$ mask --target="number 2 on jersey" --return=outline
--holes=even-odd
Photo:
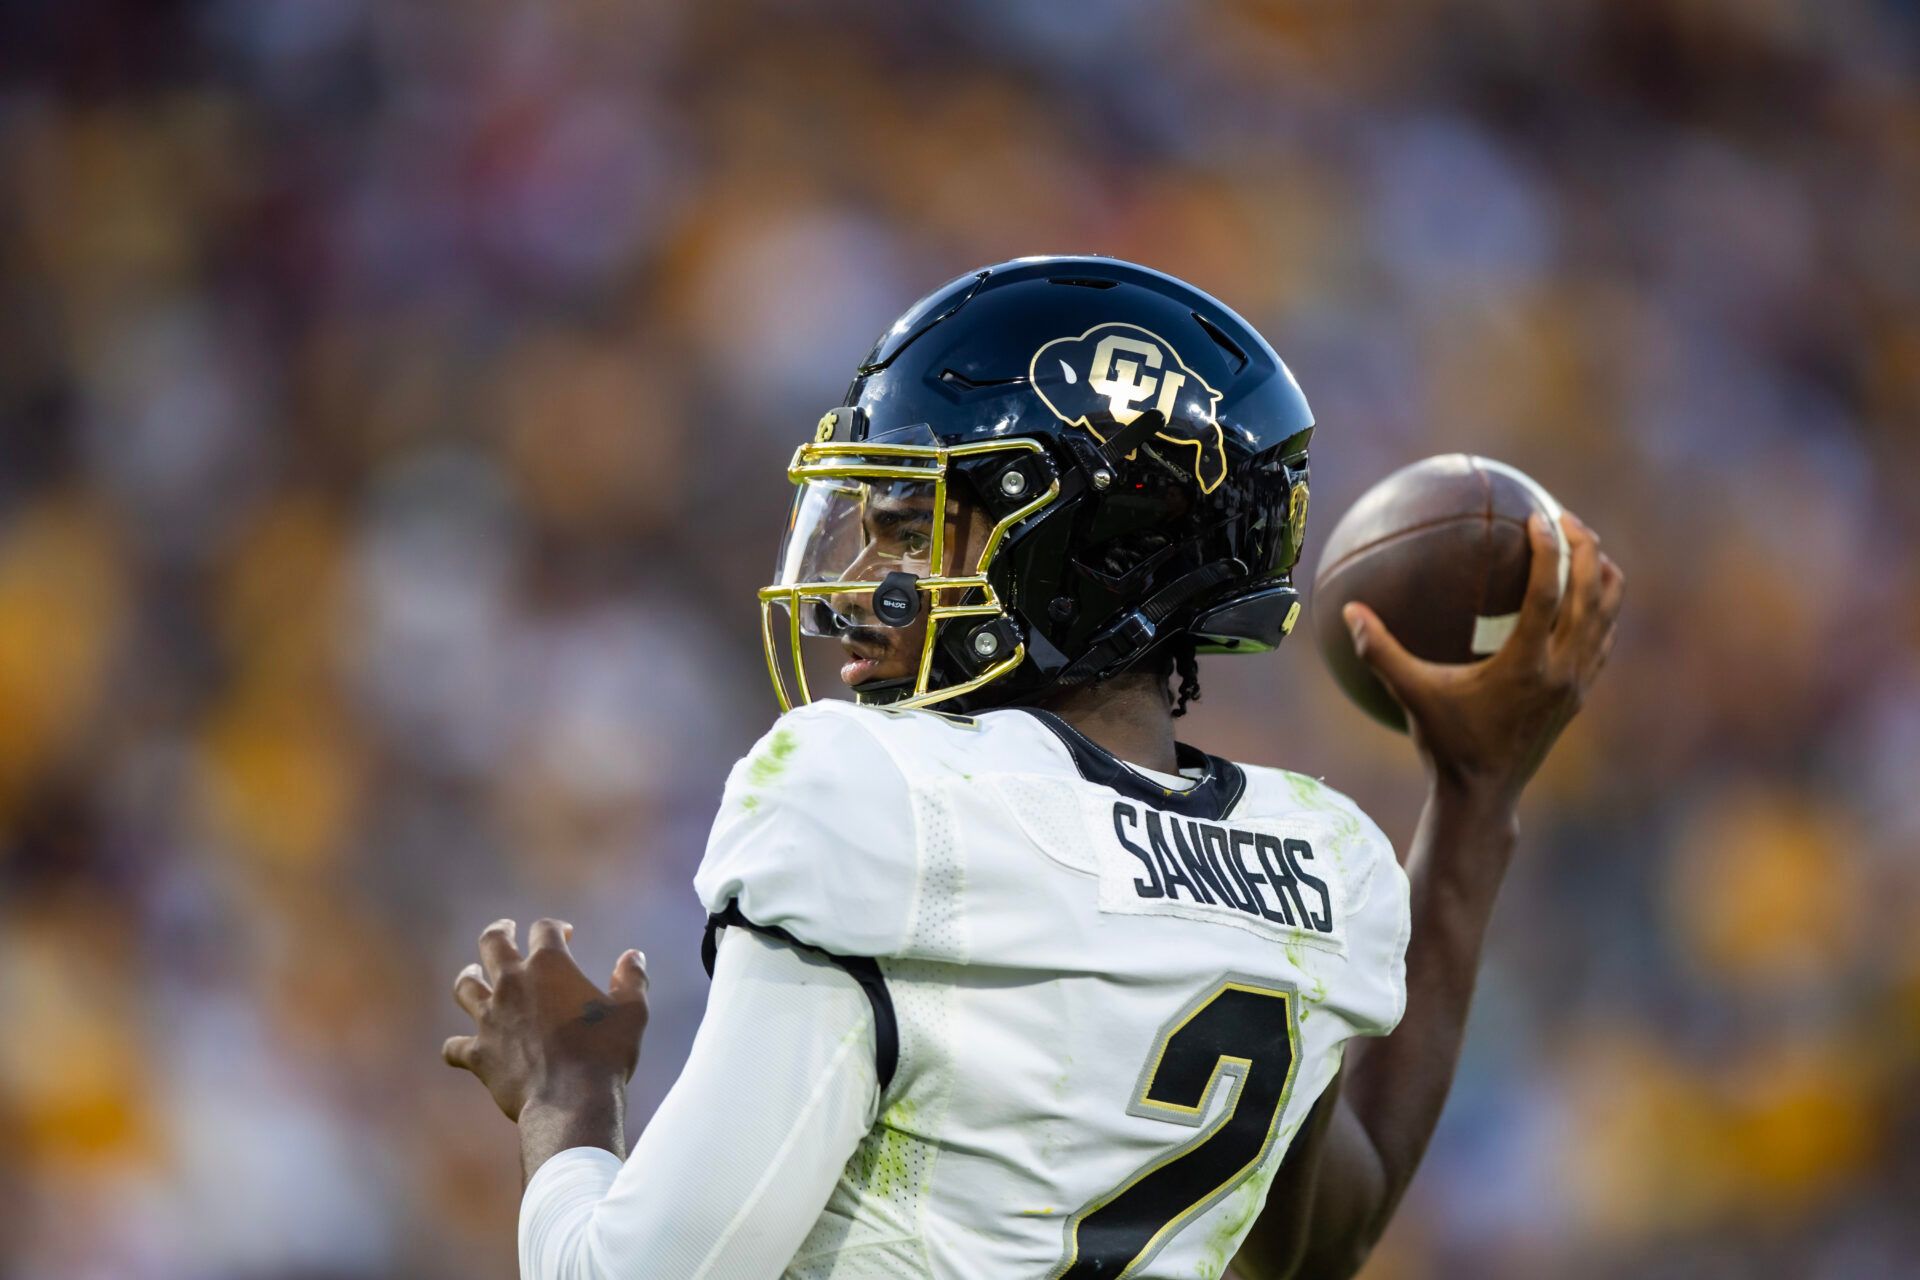
[[[1230,1077],[1236,1084],[1219,1118],[1200,1135],[1078,1211],[1068,1222],[1065,1255],[1052,1280],[1118,1280],[1145,1263],[1178,1231],[1256,1169],[1271,1149],[1280,1115],[1291,1092],[1298,1059],[1294,992],[1238,976],[1217,983],[1160,1030],[1128,1111],[1134,1115],[1197,1128],[1203,1125],[1216,1093]]]

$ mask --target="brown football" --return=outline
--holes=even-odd
[[[1405,731],[1403,710],[1356,654],[1341,610],[1353,599],[1369,605],[1410,653],[1440,663],[1469,663],[1495,653],[1510,631],[1525,592],[1532,556],[1525,522],[1535,510],[1548,514],[1561,541],[1561,573],[1564,582],[1567,564],[1558,503],[1541,485],[1511,466],[1474,455],[1452,454],[1431,457],[1396,471],[1368,490],[1335,526],[1322,551],[1309,608],[1319,645],[1338,683],[1364,711],[1388,726]]]

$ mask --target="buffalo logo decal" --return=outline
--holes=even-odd
[[[1211,493],[1225,478],[1227,467],[1223,436],[1215,414],[1221,395],[1183,361],[1172,345],[1141,326],[1115,322],[1096,325],[1076,337],[1063,337],[1046,343],[1035,352],[1029,368],[1030,383],[1048,408],[1067,425],[1084,428],[1103,444],[1114,428],[1130,424],[1150,408],[1160,410],[1166,425],[1154,435],[1161,441],[1194,449],[1193,472],[1203,493]]]

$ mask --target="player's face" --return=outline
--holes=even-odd
[[[861,521],[862,550],[843,576],[850,580],[878,580],[890,572],[904,571],[920,577],[932,574],[933,500],[930,485],[872,486],[863,505]],[[884,625],[873,613],[871,594],[851,592],[833,596],[832,607],[850,623],[839,636],[846,659],[839,672],[843,682],[854,689],[871,683],[915,678],[919,666],[932,600],[923,592],[914,620],[903,626]],[[944,534],[947,543],[943,556],[949,576],[971,572],[991,529],[991,521],[969,503],[949,497]]]

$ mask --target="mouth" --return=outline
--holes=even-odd
[[[848,658],[839,671],[843,684],[854,688],[874,678],[890,652],[890,646],[883,640],[872,634],[875,629],[860,627],[850,629],[839,638]]]

